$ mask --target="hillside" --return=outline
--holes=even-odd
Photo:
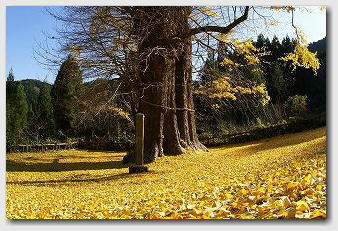
[[[317,52],[321,53],[325,52],[326,54],[326,37],[322,39],[317,41],[310,44],[309,45],[309,50],[313,51],[313,52],[317,51]]]

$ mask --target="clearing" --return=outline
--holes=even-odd
[[[39,218],[80,219],[153,218],[157,219],[170,218],[227,218],[238,219],[271,218],[326,218],[326,127],[313,130],[246,143],[213,148],[208,152],[189,153],[185,155],[164,157],[149,165],[150,172],[139,174],[128,174],[128,169],[119,164],[125,153],[97,152],[78,150],[56,151],[41,153],[17,153],[7,154],[6,214],[9,219]],[[115,164],[116,169],[109,169],[109,162]],[[59,170],[53,172],[53,166]]]

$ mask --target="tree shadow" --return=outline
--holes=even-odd
[[[93,170],[112,169],[128,168],[131,165],[125,164],[121,161],[94,162],[83,162],[63,163],[59,163],[59,159],[55,159],[52,163],[26,163],[9,160],[6,161],[6,171],[11,172],[55,172],[64,171],[87,170]]]
[[[127,152],[127,150],[116,151],[116,150],[109,151],[107,150],[91,149],[83,149],[79,148],[78,150],[89,152],[97,153],[96,152],[101,153],[105,153],[109,154],[114,153],[114,154],[119,153],[122,153],[118,155],[115,156],[123,156],[121,157],[125,156],[125,155]]]
[[[133,178],[138,177],[141,175],[146,175],[153,174],[157,175],[166,173],[163,171],[148,171],[150,172],[133,174],[127,173],[123,173],[107,176],[103,176],[95,177],[92,175],[86,174],[82,174],[72,175],[71,177],[63,179],[53,180],[30,181],[16,181],[6,182],[6,184],[11,185],[32,186],[43,186],[55,184],[59,185],[62,184],[81,183],[92,182],[96,182],[111,181],[126,178],[130,179]],[[121,182],[122,186],[124,184],[143,184],[149,182],[145,180],[144,182],[143,182],[138,179],[137,182]],[[90,176],[90,178],[82,178],[89,176]]]
[[[47,158],[35,157],[30,156],[25,158],[23,158],[23,160],[30,161],[50,161],[53,159],[63,160],[72,159],[85,159],[83,160],[90,159],[108,158],[113,159],[122,159],[126,155],[122,154],[118,155],[111,156],[113,155],[109,155],[91,156],[71,155],[64,155],[60,154],[62,155],[58,155],[51,158]]]

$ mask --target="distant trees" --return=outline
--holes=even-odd
[[[51,89],[49,85],[45,84],[43,84],[40,89],[38,100],[38,113],[39,117],[38,118],[39,124],[41,124],[41,133],[47,138],[53,136],[55,133],[54,129],[55,129],[54,117],[52,101],[51,94]]]
[[[10,83],[14,82],[14,77],[13,68],[11,68],[7,78],[7,81]]]
[[[55,82],[51,91],[55,123],[56,129],[67,135],[73,135],[74,125],[75,116],[79,109],[79,105],[78,98],[82,83],[82,73],[80,69],[74,56],[70,55],[64,62],[61,66],[56,77]]]
[[[266,81],[268,91],[270,96],[273,103],[286,100],[285,90],[288,89],[289,94],[294,82],[294,78],[293,69],[291,65],[287,62],[281,60],[281,58],[294,51],[294,50],[298,42],[294,39],[290,40],[289,36],[284,37],[281,43],[275,35],[271,42],[268,37],[266,39],[261,33],[257,38],[257,40],[255,44],[257,48],[261,49],[265,49],[268,53],[262,59],[262,68],[264,73],[264,77]]]
[[[27,133],[31,135],[29,136],[35,137],[35,139],[39,139],[39,134],[38,117],[39,117],[37,109],[40,86],[35,84],[34,81],[24,80],[19,82],[24,86],[24,88],[27,100],[28,107],[27,122],[28,124],[27,129]]]
[[[54,122],[51,97],[50,92],[50,85],[37,80],[28,80],[15,81],[14,78],[13,70],[11,69],[8,75],[6,83],[6,129],[7,145],[14,145],[22,143],[38,142],[42,142],[46,139],[54,138]]]
[[[47,83],[36,80],[29,80],[15,81],[12,68],[7,76],[6,87],[6,123],[7,145],[15,145],[20,143],[41,142],[52,139],[59,139],[74,135],[74,123],[76,115],[78,112],[80,103],[78,98],[82,83],[82,74],[74,56],[69,56],[61,66],[53,86]]]
[[[287,84],[288,84],[285,78],[284,79],[283,67],[278,62],[274,62],[270,64],[269,70],[269,74],[265,74],[270,78],[267,78],[268,84],[268,88],[269,94],[272,100],[272,102],[276,102],[278,101],[280,102],[285,100],[285,97],[287,93]]]
[[[23,85],[21,83],[17,84],[14,81],[14,76],[12,68],[7,78],[6,89],[7,98],[6,103],[6,128],[7,144],[11,144],[19,142],[24,138],[23,134],[27,126],[27,122],[28,106],[26,96]]]
[[[313,76],[313,72],[311,70],[300,68],[292,73],[294,76],[295,81],[294,82],[294,89],[296,90],[294,94],[301,95],[308,95],[308,106],[310,111],[314,113],[321,113],[325,112],[326,108],[326,48],[326,38],[322,39],[309,45],[309,50],[316,52],[321,65],[317,72],[315,79],[308,76]]]

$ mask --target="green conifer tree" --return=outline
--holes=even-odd
[[[259,34],[257,38],[257,40],[255,44],[256,47],[259,48],[264,48],[262,47],[266,46],[266,42],[265,38],[263,34]]]
[[[8,98],[6,122],[7,144],[15,144],[24,141],[24,132],[27,127],[27,123],[28,107],[25,91],[23,86],[20,82],[16,87],[15,92]]]
[[[284,38],[283,39],[281,45],[282,49],[281,47],[283,55],[285,55],[292,52],[293,51],[295,47],[293,43],[289,37],[288,35]]]
[[[42,124],[42,135],[45,137],[49,137],[53,134],[54,130],[54,121],[53,108],[51,94],[51,88],[47,84],[43,84],[40,89],[38,100],[38,108],[39,120],[40,124]]]
[[[69,135],[73,135],[75,117],[78,110],[78,95],[79,95],[82,83],[82,73],[74,56],[68,56],[64,63],[62,64],[58,73],[51,93],[54,113],[55,123],[57,129],[65,134]]]
[[[271,52],[273,57],[273,60],[277,60],[279,58],[283,56],[281,43],[280,42],[277,36],[274,36],[271,42],[270,47]]]
[[[8,83],[9,82],[14,82],[14,77],[13,68],[11,68],[7,78]]]

